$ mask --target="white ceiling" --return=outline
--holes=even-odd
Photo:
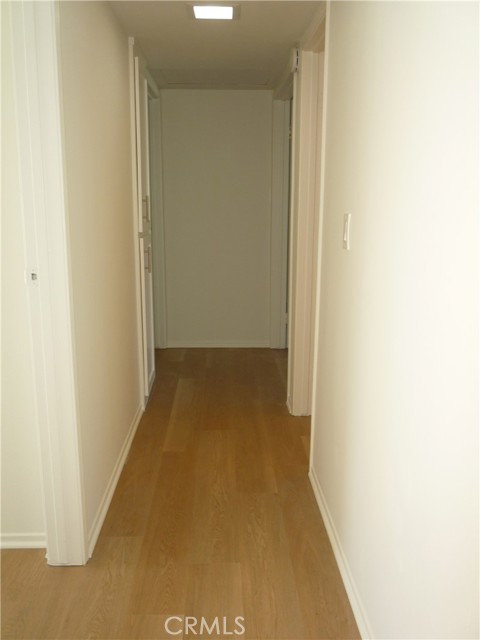
[[[237,21],[195,21],[191,13],[191,2],[157,0],[143,1],[113,1],[109,3],[129,36],[134,36],[146,58],[148,66],[159,87],[168,88],[210,88],[275,89],[289,62],[291,50],[297,45],[314,20],[316,14],[325,3],[315,0],[304,0],[285,1],[265,0],[261,2],[250,0],[240,2],[240,15]]]

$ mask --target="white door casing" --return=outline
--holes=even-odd
[[[151,179],[150,183],[151,203],[153,262],[153,288],[155,348],[166,348],[167,342],[165,257],[165,231],[163,201],[163,170],[162,166],[161,113],[161,97],[148,78],[151,95],[149,97],[150,171]]]
[[[301,51],[299,68],[294,76],[292,151],[291,219],[290,234],[289,313],[289,357],[287,402],[290,412],[295,415],[310,415],[313,377],[313,353],[316,286],[319,242],[320,222],[320,154],[322,139],[323,78],[323,54],[312,51]]]
[[[133,72],[132,85],[134,109],[134,154],[136,183],[135,206],[135,233],[137,237],[137,271],[139,286],[139,294],[136,298],[140,308],[137,316],[140,322],[140,338],[141,344],[143,389],[146,405],[155,376],[155,350],[154,327],[153,298],[153,257],[151,231],[150,172],[149,166],[148,87],[143,58],[135,52],[133,38],[130,42],[131,70]]]
[[[320,208],[321,198],[321,154],[323,139],[323,87],[326,5],[322,5],[318,10],[300,44],[296,69],[293,75],[293,94],[291,172],[289,260],[288,342],[289,354],[288,363],[287,406],[293,415],[310,415],[312,407],[313,367],[313,350],[315,338],[317,281],[320,277],[320,258],[322,224]]]
[[[25,274],[28,293],[34,364],[35,386],[45,514],[47,560],[49,565],[83,565],[88,560],[76,383],[74,344],[72,330],[72,308],[65,185],[61,106],[59,82],[56,3],[41,3],[12,3],[12,29],[14,53],[15,92],[19,147],[26,262]]]
[[[287,347],[287,301],[288,259],[288,234],[290,151],[289,146],[290,110],[290,100],[273,100],[272,164],[272,205],[271,228],[270,261],[270,348],[283,349]]]

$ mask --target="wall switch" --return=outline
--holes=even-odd
[[[350,232],[351,214],[346,214],[344,215],[343,238],[343,248],[348,251],[350,250]]]

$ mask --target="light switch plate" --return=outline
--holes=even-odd
[[[350,215],[349,213],[344,215],[343,236],[343,248],[348,251],[350,250],[350,231],[351,217],[351,213]]]

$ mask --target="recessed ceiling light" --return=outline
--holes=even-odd
[[[194,5],[193,8],[194,14],[196,19],[225,20],[232,20],[234,16],[233,15],[234,13],[233,6],[222,6]]]

